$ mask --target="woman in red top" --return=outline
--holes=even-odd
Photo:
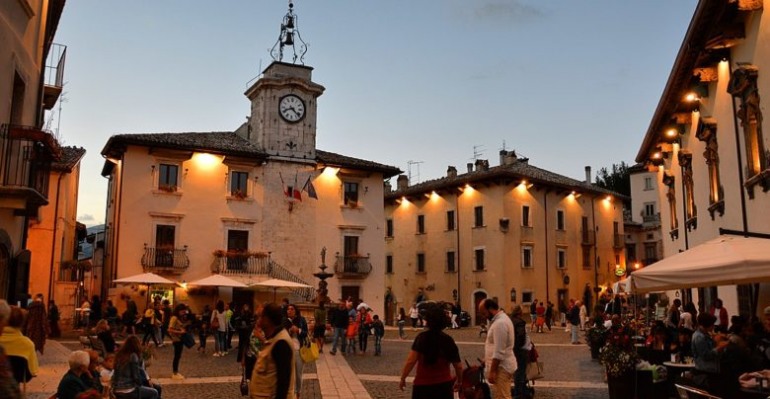
[[[546,310],[543,304],[543,302],[540,302],[537,307],[536,310],[537,319],[536,320],[537,332],[542,333],[543,331],[543,326],[545,322],[545,312]]]
[[[427,323],[427,329],[416,337],[401,374],[399,388],[403,391],[406,384],[406,378],[417,364],[416,373],[413,384],[412,399],[430,398],[443,399],[452,399],[455,391],[459,391],[462,381],[462,365],[459,354],[459,349],[452,338],[442,331],[447,325],[448,320],[446,314],[439,305],[425,307],[423,318]],[[450,371],[450,365],[454,367],[455,373],[454,378]]]

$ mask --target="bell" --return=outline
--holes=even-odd
[[[286,28],[293,29],[294,27],[294,17],[292,16],[287,16],[286,19]]]
[[[284,45],[289,45],[293,46],[294,43],[293,38],[293,33],[291,32],[286,32],[285,38],[283,42]]]

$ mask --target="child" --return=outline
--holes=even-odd
[[[385,332],[384,325],[377,314],[373,316],[372,329],[374,330],[375,342],[375,356],[381,356],[381,345]]]
[[[347,354],[356,354],[356,339],[358,335],[358,324],[356,321],[354,316],[349,316],[349,322],[346,333],[346,337],[348,342]]]

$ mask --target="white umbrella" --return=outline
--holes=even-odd
[[[274,292],[274,302],[276,299],[276,293],[278,289],[289,289],[308,288],[312,288],[312,286],[303,283],[299,283],[280,279],[271,279],[255,283],[251,287],[261,288],[259,287],[269,288],[273,288]]]
[[[248,287],[248,285],[230,278],[223,276],[219,274],[215,274],[208,277],[187,283],[189,284],[187,285],[198,286],[229,287],[240,288],[244,288]]]
[[[356,309],[359,310],[362,308],[366,308],[369,309],[370,307],[369,305],[364,302],[361,302],[357,307]]]
[[[122,284],[148,284],[146,285],[155,284],[175,284],[175,282],[167,279],[156,274],[152,273],[144,273],[142,274],[126,277],[112,281],[115,283]]]
[[[172,285],[176,283],[153,273],[150,272],[141,274],[127,277],[119,279],[113,281],[114,283],[123,284],[144,284],[148,286],[148,290],[146,302],[149,303],[150,298],[149,287],[154,284]]]

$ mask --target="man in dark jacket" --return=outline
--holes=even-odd
[[[571,337],[571,343],[577,345],[575,344],[579,344],[578,337],[578,331],[580,324],[580,311],[581,301],[577,300],[569,311],[568,316],[568,321],[570,325]]]
[[[339,343],[343,354],[345,353],[346,343],[346,332],[349,320],[348,313],[346,306],[346,302],[344,300],[340,300],[337,308],[331,314],[331,324],[334,329],[332,349],[330,353],[332,355],[336,355],[337,348]]]
[[[517,369],[514,374],[514,389],[513,394],[514,398],[524,399],[527,395],[526,385],[527,385],[526,373],[528,358],[527,338],[526,327],[527,322],[522,318],[523,311],[520,305],[514,305],[510,316],[514,327],[514,354],[516,358],[517,365]]]

